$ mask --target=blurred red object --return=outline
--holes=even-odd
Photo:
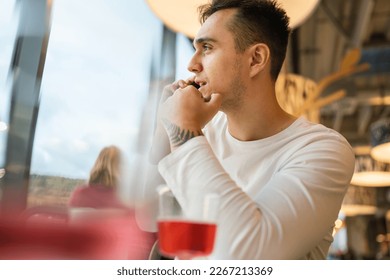
[[[13,218],[9,217],[0,219],[0,259],[14,260],[19,259],[29,260],[34,259],[60,260],[71,259],[82,260],[111,259],[147,259],[151,248],[155,240],[154,235],[142,231],[138,228],[134,216],[130,211],[114,212],[96,210],[83,213],[82,218],[71,221],[67,215],[62,215],[57,212],[37,212],[27,218],[23,217]]]

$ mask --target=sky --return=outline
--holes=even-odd
[[[32,156],[31,173],[36,174],[61,176],[73,178],[86,178],[101,148],[107,145],[115,144],[123,150],[129,161],[134,153],[135,142],[138,136],[141,115],[147,100],[152,53],[161,46],[162,24],[143,0],[55,0],[52,11],[51,30],[41,88],[41,98]],[[15,26],[14,0],[0,0],[0,5],[6,9],[0,9],[0,70],[0,121],[5,119],[9,104],[7,76],[16,31]],[[178,64],[183,64],[177,76],[188,76],[184,66],[192,51],[190,45],[184,36],[179,36],[178,43],[185,46],[178,49]],[[0,131],[0,154],[4,157],[5,133]]]

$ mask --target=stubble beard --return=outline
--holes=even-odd
[[[246,91],[246,87],[243,82],[241,78],[240,71],[241,73],[241,63],[235,63],[235,73],[234,78],[230,83],[230,88],[229,92],[226,96],[222,102],[221,107],[221,111],[226,112],[224,113],[231,112],[238,112],[241,107],[243,103],[243,99]]]

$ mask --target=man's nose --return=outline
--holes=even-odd
[[[202,71],[202,66],[200,62],[199,62],[196,54],[195,53],[189,62],[188,67],[187,66],[188,71],[192,72],[193,73],[198,73]]]

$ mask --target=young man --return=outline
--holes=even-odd
[[[332,240],[332,231],[345,193],[354,170],[354,154],[348,142],[338,133],[319,124],[310,123],[302,117],[297,119],[283,111],[276,100],[275,83],[285,57],[289,34],[288,19],[285,13],[274,1],[258,0],[216,0],[201,9],[202,25],[194,41],[195,52],[187,68],[196,75],[186,81],[181,80],[166,88],[164,101],[159,107],[159,123],[151,156],[158,165],[160,173],[184,209],[188,206],[191,192],[202,195],[217,193],[220,199],[220,209],[215,249],[211,258],[218,259],[325,259]],[[187,86],[194,81],[201,87]]]

